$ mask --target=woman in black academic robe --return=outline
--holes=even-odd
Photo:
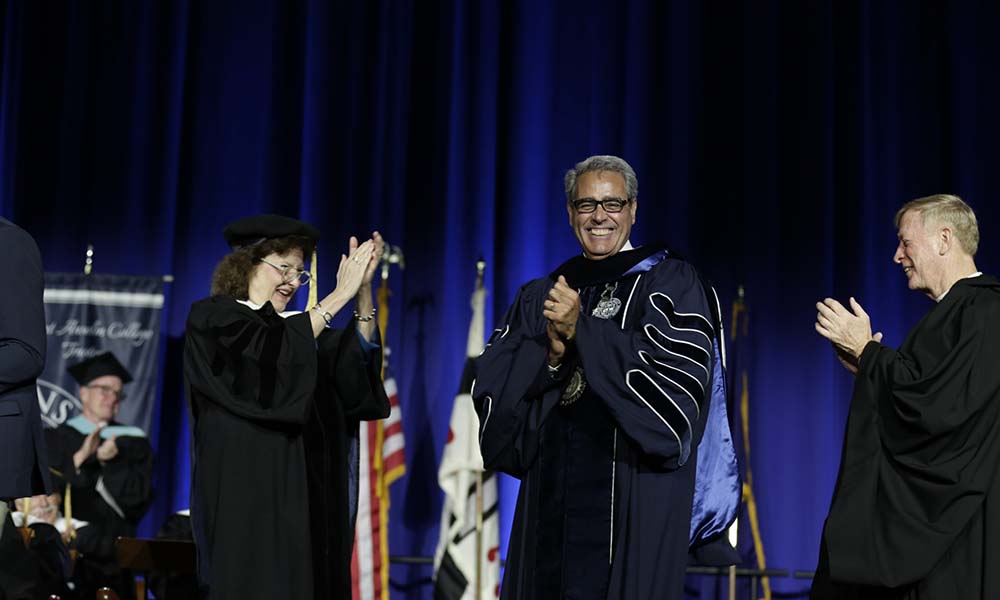
[[[198,577],[203,596],[214,599],[347,598],[350,594],[350,563],[357,489],[347,481],[357,481],[356,442],[358,421],[388,417],[390,408],[380,379],[381,357],[374,328],[371,281],[384,245],[378,233],[361,245],[351,237],[349,255],[340,259],[336,289],[305,313],[287,314],[282,312],[299,287],[310,279],[303,267],[305,256],[310,256],[319,232],[301,221],[273,215],[262,215],[235,222],[223,232],[234,251],[223,259],[213,277],[212,296],[193,305],[187,321],[184,365],[193,426],[191,523],[198,550]],[[355,317],[344,331],[328,329],[330,319],[354,297],[356,301]]]

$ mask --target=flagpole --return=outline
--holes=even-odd
[[[476,587],[474,596],[475,600],[481,600],[482,589],[483,527],[483,468],[477,469],[476,490],[476,542],[475,583]],[[484,259],[480,258],[476,264],[477,273],[476,284],[476,290],[482,290],[484,285],[484,273],[486,264]]]

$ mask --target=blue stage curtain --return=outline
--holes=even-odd
[[[95,245],[99,272],[175,275],[168,294],[167,353],[157,439],[157,502],[143,529],[151,533],[171,510],[187,507],[188,437],[180,362],[188,305],[207,294],[212,267],[227,250],[219,233],[227,221],[265,210],[301,217],[320,226],[320,293],[329,292],[348,234],[367,236],[375,227],[406,252],[406,272],[394,274],[389,340],[404,413],[409,474],[393,486],[391,552],[430,555],[436,543],[441,502],[435,476],[461,371],[476,257],[487,259],[488,323],[502,312],[522,282],[547,272],[579,250],[567,223],[561,175],[578,160],[595,153],[621,154],[636,167],[641,185],[634,244],[662,238],[695,263],[729,302],[741,283],[753,308],[752,416],[755,487],[769,566],[811,570],[838,465],[851,382],[812,327],[817,299],[855,295],[895,346],[930,304],[909,290],[892,257],[896,240],[891,217],[905,200],[937,192],[959,193],[978,209],[983,237],[980,265],[996,273],[997,180],[1000,37],[993,31],[1000,9],[996,4],[926,1],[866,2],[509,0],[459,2],[280,0],[61,3],[0,0],[0,213],[28,229],[38,239],[48,271],[77,271],[87,242]],[[504,482],[501,527],[509,528],[515,484]],[[403,582],[429,574],[424,570],[394,567],[393,578]],[[774,580],[775,590],[800,590],[802,582]]]

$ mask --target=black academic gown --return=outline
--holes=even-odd
[[[53,430],[46,430],[46,437],[53,466],[62,473],[71,489],[72,515],[74,519],[85,521],[89,524],[78,530],[76,538],[70,545],[80,553],[73,574],[84,595],[92,595],[100,587],[111,586],[124,598],[134,597],[131,571],[121,571],[117,564],[115,542],[118,537],[134,537],[139,523],[151,504],[153,496],[152,484],[153,450],[148,440],[142,437],[122,436],[116,438],[118,453],[113,459],[103,464],[93,454],[76,469],[73,463],[73,455],[82,445],[86,435],[66,423]],[[98,481],[114,502],[114,507],[98,490]],[[113,421],[108,425],[123,425]],[[57,490],[65,495],[66,489]]]
[[[572,259],[547,277],[530,282],[523,287],[477,362],[473,395],[481,425],[481,447],[486,468],[500,470],[521,479],[502,588],[502,598],[525,600],[561,598],[681,598],[688,551],[698,444],[703,433],[715,364],[710,309],[702,282],[691,265],[652,245],[602,260]],[[580,289],[582,309],[576,329],[575,350],[553,375],[547,367],[546,319],[542,315],[543,304],[558,275],[565,275],[571,287]],[[591,314],[603,299],[620,305],[615,315],[604,318]]]
[[[386,418],[391,410],[380,379],[381,352],[363,350],[353,323],[347,330],[327,330],[314,339],[308,313],[281,318],[268,303],[256,311],[229,297],[219,296],[196,302],[189,313],[185,345],[185,373],[192,416],[192,529],[198,549],[199,582],[211,600],[291,598],[347,598],[350,594],[350,563],[353,540],[348,487],[349,448],[355,438],[359,420]]]
[[[985,275],[960,281],[919,322],[898,350],[870,341],[862,354],[849,414],[839,476],[826,524],[811,598],[940,600],[1000,598],[1000,362],[1000,285],[995,278]]]

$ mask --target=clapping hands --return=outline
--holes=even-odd
[[[871,341],[881,342],[882,333],[872,334],[869,316],[853,297],[849,300],[851,311],[834,299],[828,298],[816,304],[818,312],[815,328],[818,333],[832,343],[838,359],[851,374],[856,374],[858,369],[858,360],[866,345]]]
[[[337,276],[337,290],[343,292],[345,297],[351,297],[356,295],[362,286],[370,286],[371,282],[380,262],[384,246],[384,242],[380,234],[376,230],[370,239],[360,244],[355,236],[350,236],[348,254],[342,254]]]
[[[547,333],[549,340],[549,364],[553,366],[559,364],[566,350],[566,344],[574,338],[576,325],[578,320],[581,308],[579,294],[569,286],[565,278],[560,275],[543,305],[543,315],[549,322],[547,326]]]

